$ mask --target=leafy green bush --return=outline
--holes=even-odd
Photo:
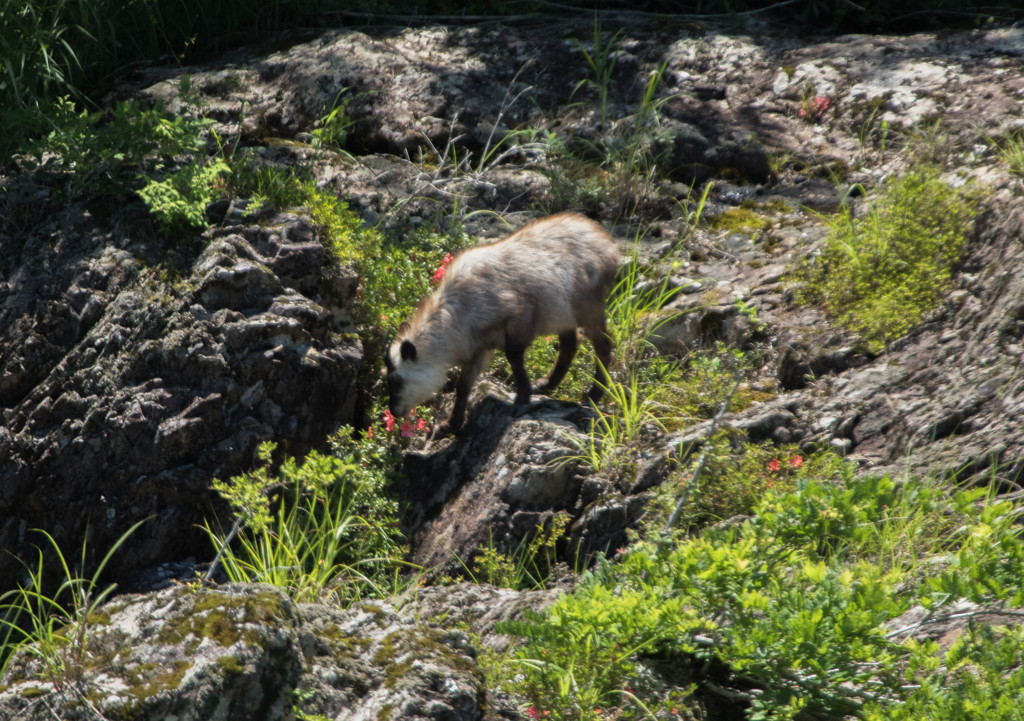
[[[26,143],[22,163],[30,169],[39,167],[68,174],[67,188],[71,194],[108,194],[122,200],[135,191],[149,208],[159,229],[168,235],[200,228],[206,225],[205,207],[227,185],[222,178],[230,169],[221,158],[207,158],[204,148],[204,136],[210,121],[168,114],[159,102],[150,108],[143,108],[136,101],[119,102],[106,113],[79,110],[75,102],[66,96],[57,99],[47,113],[49,132]],[[187,93],[187,82],[181,90]]]
[[[806,283],[797,293],[798,301],[819,305],[840,324],[862,334],[870,350],[876,352],[917,325],[927,313],[935,309],[950,287],[953,270],[965,253],[968,240],[967,226],[977,212],[978,197],[968,189],[954,189],[940,179],[936,168],[923,167],[884,182],[863,217],[857,217],[847,206],[836,219],[829,220],[829,231],[822,254],[802,275]]]
[[[361,276],[361,308],[358,312],[360,322],[373,327],[382,337],[392,334],[401,323],[409,319],[421,299],[433,291],[439,279],[438,272],[450,256],[472,244],[472,239],[461,231],[443,232],[439,227],[420,227],[394,232],[384,238],[378,255],[367,258],[357,266]]]
[[[717,677],[741,685],[730,696],[745,699],[750,719],[789,719],[801,712],[870,718],[937,718],[906,713],[904,703],[957,719],[956,708],[997,708],[1002,680],[1009,677],[1013,694],[1020,698],[1020,632],[967,626],[957,647],[942,655],[934,644],[904,641],[912,632],[961,614],[956,601],[1015,606],[1024,601],[1024,549],[1012,506],[982,489],[948,492],[930,482],[909,480],[899,485],[887,477],[854,478],[850,468],[841,484],[802,479],[792,493],[770,490],[755,509],[755,516],[738,526],[709,528],[700,536],[633,546],[617,564],[604,564],[542,614],[499,626],[500,631],[526,637],[508,662],[521,676],[505,685],[557,719],[591,719],[620,708],[625,718],[641,717],[634,695],[657,707],[660,690],[639,665],[645,657],[670,658],[678,668],[690,668],[698,688],[713,668],[728,669]],[[907,628],[892,628],[892,621],[917,604],[927,610],[925,619]],[[953,698],[946,684],[951,680],[966,696]]]
[[[678,496],[680,483],[691,484],[690,480],[701,455],[706,453],[703,466],[693,488],[688,488],[688,499],[677,522],[678,527],[692,530],[714,522],[752,513],[767,495],[791,492],[801,480],[810,478],[823,479],[838,479],[843,463],[835,454],[828,452],[805,455],[793,444],[776,445],[769,443],[753,444],[737,438],[742,434],[720,430],[699,453],[690,453],[673,476],[684,479],[678,483],[665,483],[662,494]]]
[[[138,193],[152,213],[160,229],[169,236],[176,232],[201,228],[206,225],[205,209],[217,191],[220,177],[228,171],[228,165],[219,159],[206,163],[194,160],[177,171],[170,174],[163,180],[148,179]]]
[[[72,172],[71,186],[75,194],[84,190],[124,194],[138,176],[157,171],[181,158],[193,156],[203,145],[203,133],[210,123],[181,115],[171,116],[158,101],[150,108],[143,108],[135,101],[120,101],[106,113],[92,112],[80,108],[67,96],[57,99],[46,112],[50,131],[44,136],[26,143],[26,163],[31,168],[41,166],[61,172]],[[131,173],[128,179],[121,177],[126,170]]]
[[[243,530],[234,548],[231,537],[207,526],[208,535],[218,552],[223,550],[222,565],[231,581],[268,583],[285,589],[299,601],[314,601],[332,597],[337,601],[351,602],[365,596],[382,596],[391,590],[391,576],[401,564],[403,538],[397,527],[397,505],[385,494],[395,462],[395,447],[384,434],[376,440],[372,431],[355,441],[344,427],[331,454],[311,452],[301,464],[287,457],[275,474],[269,471],[274,444],[264,444],[259,451],[263,465],[255,471],[223,481],[214,480],[214,487],[233,506]]]

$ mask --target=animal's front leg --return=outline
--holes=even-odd
[[[491,352],[485,351],[478,354],[469,362],[464,365],[461,371],[456,386],[455,402],[451,413],[446,421],[436,427],[431,437],[436,438],[457,432],[463,426],[469,396],[476,379],[484,366],[488,364],[491,358]]]

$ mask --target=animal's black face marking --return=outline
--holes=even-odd
[[[400,348],[400,354],[403,361],[415,361],[417,357],[416,347],[412,342],[407,339],[402,341]]]

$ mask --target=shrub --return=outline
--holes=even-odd
[[[367,257],[357,265],[361,278],[360,282],[362,303],[358,320],[368,327],[373,327],[382,338],[394,332],[400,324],[409,318],[422,298],[432,292],[439,279],[438,274],[447,257],[472,244],[471,238],[460,230],[445,233],[438,227],[417,227],[394,232],[383,238],[378,254]]]
[[[161,169],[181,159],[190,160],[203,143],[203,134],[210,121],[192,119],[182,115],[174,116],[164,111],[162,104],[158,102],[150,108],[143,108],[135,101],[120,101],[106,113],[92,112],[81,108],[70,98],[66,96],[57,99],[47,111],[48,124],[51,129],[45,136],[27,143],[25,147],[27,164],[31,166],[42,165],[63,172],[73,172],[71,187],[76,194],[85,190],[123,194],[134,187],[136,178]],[[126,171],[130,171],[128,178],[121,176]]]
[[[810,478],[823,479],[838,479],[843,462],[830,451],[804,455],[795,444],[776,445],[769,443],[737,442],[737,433],[723,430],[717,433],[699,453],[690,453],[677,473],[683,480],[678,483],[667,483],[662,490],[666,494],[679,494],[679,484],[694,484],[690,480],[701,455],[707,454],[694,486],[687,490],[688,500],[677,523],[680,528],[694,530],[708,524],[738,516],[751,514],[767,495],[791,492],[801,480]]]
[[[925,167],[885,182],[863,217],[857,217],[848,206],[836,218],[829,221],[829,231],[821,256],[800,275],[807,283],[796,293],[799,301],[818,305],[841,325],[862,334],[870,351],[877,352],[921,322],[926,314],[936,308],[945,292],[949,291],[954,268],[965,254],[968,240],[967,226],[977,212],[978,199],[976,194],[968,190],[953,188],[939,178],[937,169]]]
[[[219,158],[207,164],[194,160],[162,180],[149,179],[138,193],[152,213],[159,229],[169,236],[177,232],[201,228],[206,225],[205,209],[217,191],[220,177],[228,171],[228,166]]]
[[[854,478],[848,467],[842,484],[803,478],[792,492],[768,492],[744,524],[709,528],[699,536],[634,546],[615,564],[604,564],[542,614],[499,626],[499,631],[525,637],[509,662],[521,677],[505,685],[556,719],[589,719],[620,710],[625,718],[642,716],[632,698],[645,697],[648,710],[657,707],[661,687],[640,666],[645,657],[668,658],[676,668],[689,669],[698,688],[712,671],[742,687],[729,695],[744,699],[750,719],[789,719],[802,713],[873,718],[936,718],[928,713],[907,714],[904,702],[957,719],[956,708],[1000,708],[1006,719],[1011,708],[1000,701],[1001,684],[1008,678],[1014,698],[1020,698],[1020,632],[967,626],[955,648],[942,655],[934,644],[905,641],[916,630],[958,615],[957,601],[1015,605],[1024,600],[1024,549],[1011,505],[982,489],[948,492],[928,481],[909,480],[899,485],[887,477]],[[917,604],[927,609],[925,620],[905,628],[893,628],[892,621]],[[949,681],[966,696],[951,695]]]

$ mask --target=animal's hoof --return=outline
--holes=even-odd
[[[529,409],[529,404],[516,404],[513,408],[513,418],[519,418],[525,416]]]

